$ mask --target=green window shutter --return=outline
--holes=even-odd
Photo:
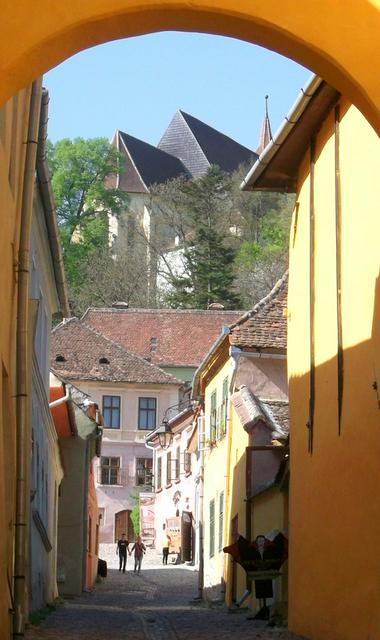
[[[223,544],[223,533],[224,517],[224,492],[221,492],[220,496],[219,497],[219,528],[218,535],[219,533],[218,540],[218,550],[222,552]]]
[[[209,523],[210,545],[210,557],[213,557],[215,552],[215,501],[216,500],[212,499],[209,504]]]

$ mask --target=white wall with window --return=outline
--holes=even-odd
[[[184,542],[182,527],[190,522],[191,534],[190,549],[184,560],[195,561],[195,488],[196,456],[188,451],[189,439],[193,430],[194,413],[189,411],[182,423],[171,420],[173,435],[173,442],[167,450],[163,450],[155,440],[154,449],[154,473],[156,545],[158,553],[161,553],[167,527],[178,526],[178,540],[180,544]],[[170,547],[171,555],[175,560],[178,546],[178,542]]]
[[[95,477],[98,502],[104,516],[99,532],[101,543],[114,543],[116,514],[126,510],[132,510],[135,504],[134,497],[141,491],[151,491],[153,482],[153,452],[145,447],[145,436],[161,424],[166,408],[178,403],[178,393],[179,385],[148,385],[127,383],[118,384],[84,381],[77,385],[102,407],[104,422],[101,457],[95,463]],[[162,469],[166,471],[166,466]]]

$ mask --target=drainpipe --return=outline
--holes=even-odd
[[[51,409],[62,404],[66,402],[70,399],[70,393],[68,390],[65,395],[65,396],[59,398],[49,403],[49,408]]]
[[[16,508],[14,554],[14,600],[15,612],[13,630],[14,637],[23,637],[28,607],[27,602],[28,586],[27,573],[29,521],[30,479],[30,430],[29,413],[30,399],[29,395],[30,369],[28,350],[29,335],[28,328],[29,290],[29,256],[35,177],[38,133],[41,102],[41,91],[42,79],[32,82],[30,101],[28,129],[26,145],[24,173],[23,178],[17,274],[18,278],[17,304],[16,349]]]

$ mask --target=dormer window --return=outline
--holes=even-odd
[[[109,364],[109,360],[105,357],[103,357],[99,359],[99,364]]]
[[[66,360],[64,356],[60,354],[57,354],[55,360],[57,362],[66,362]]]

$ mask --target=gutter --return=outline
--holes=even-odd
[[[41,194],[50,247],[57,290],[62,313],[65,318],[71,317],[67,288],[64,270],[63,255],[60,239],[55,204],[47,162],[47,152],[46,147],[47,135],[48,113],[49,95],[47,89],[42,89],[41,110],[38,138],[37,163],[37,177]]]
[[[253,351],[244,351],[237,347],[231,345],[230,349],[230,353],[229,353],[232,358],[240,358],[238,357],[261,359],[277,359],[286,360],[287,356],[286,354],[281,354],[269,352]]]
[[[230,332],[230,327],[224,326],[221,333],[211,347],[203,359],[201,363],[195,372],[193,377],[192,392],[192,398],[196,400],[199,396],[198,391],[199,381],[200,375],[204,367],[209,359],[213,353],[222,343],[226,337]]]
[[[240,190],[245,191],[251,190],[254,183],[259,178],[278,151],[306,109],[310,101],[323,82],[323,79],[313,74],[301,91],[297,99],[277,131],[274,137],[261,154],[258,159],[240,185]]]

